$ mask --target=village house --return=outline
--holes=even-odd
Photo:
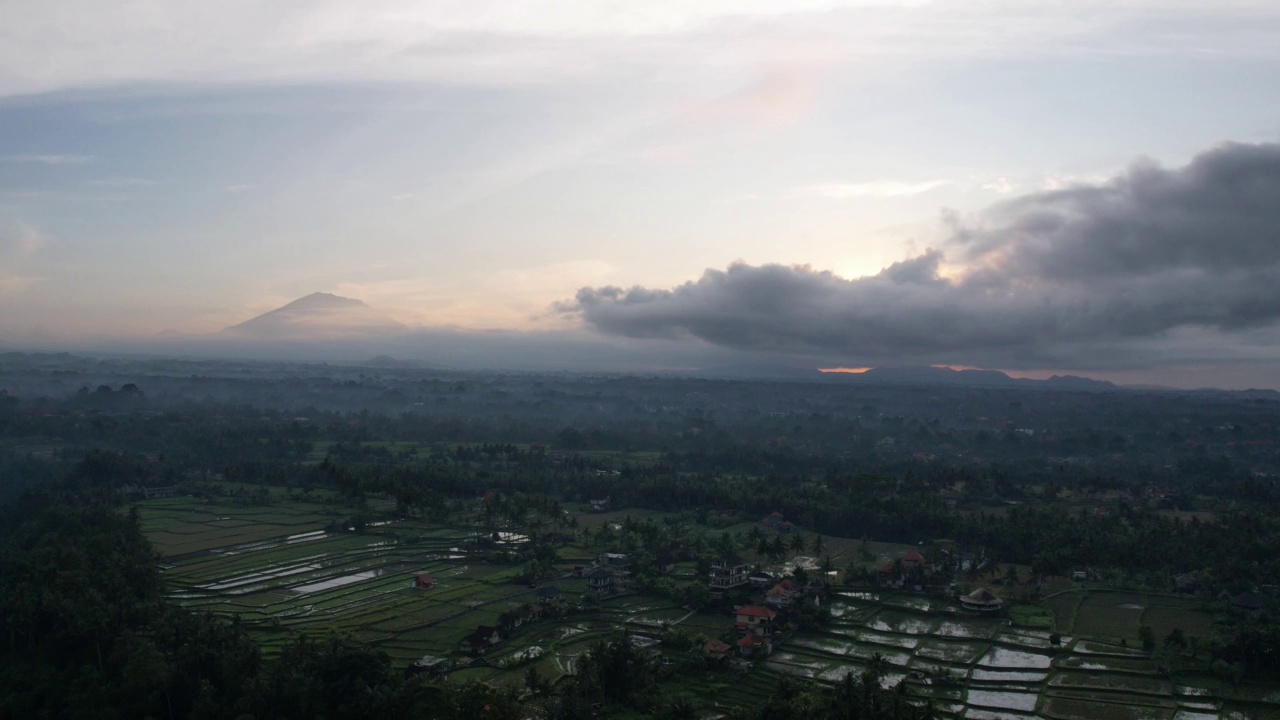
[[[753,588],[762,589],[768,588],[776,584],[777,580],[774,576],[762,571],[750,575],[748,581]]]
[[[912,586],[919,590],[922,586],[924,579],[932,573],[932,567],[929,561],[915,549],[910,549],[899,559],[881,566],[877,571],[877,581],[879,586],[900,589],[906,586]]]
[[[740,639],[736,644],[740,655],[747,658],[759,655],[764,655],[769,654],[772,650],[772,644],[771,639],[767,636],[751,634],[747,634]]]
[[[735,612],[735,626],[738,630],[753,634],[767,634],[772,631],[772,622],[778,616],[776,612],[768,608],[757,605],[749,605],[738,608]]]
[[[491,648],[501,642],[503,638],[500,630],[496,627],[482,625],[477,627],[476,631],[462,639],[458,645],[461,652],[472,655],[481,655],[485,653]]]
[[[597,559],[597,564],[601,566],[607,566],[616,571],[628,569],[631,563],[631,559],[628,555],[619,553],[601,553]]]
[[[147,500],[169,498],[177,496],[177,490],[176,486],[153,487],[146,487],[135,485],[125,485],[120,490],[126,495],[132,498],[141,498]]]
[[[528,607],[523,616],[524,623],[530,623],[540,619],[546,614],[546,608],[538,604],[533,604]]]
[[[603,567],[597,567],[585,572],[584,576],[587,582],[586,591],[589,594],[598,596],[611,594],[614,590],[615,575],[613,571]]]
[[[731,589],[749,584],[749,566],[747,562],[737,555],[728,555],[720,558],[712,562],[711,575],[708,583],[713,596],[723,597]]]
[[[602,553],[597,560],[597,566],[607,569],[613,573],[613,577],[611,585],[614,592],[621,592],[628,588],[631,574],[630,569],[632,562],[629,555],[617,553]]]
[[[768,605],[781,608],[791,605],[794,599],[802,595],[802,591],[801,587],[789,579],[784,579],[765,593],[765,601]]]
[[[608,509],[611,498],[609,497],[598,499],[589,499],[589,505],[592,511],[598,512],[602,512]]]
[[[538,589],[536,595],[540,602],[547,603],[553,603],[558,602],[563,592],[558,587],[552,586],[547,586]]]
[[[785,520],[784,516],[779,512],[775,511],[761,520],[757,525],[759,529],[768,532],[789,533],[798,531],[800,529],[792,523]]]
[[[415,589],[428,590],[433,589],[436,583],[436,579],[431,574],[421,574],[416,576],[412,585]]]
[[[925,568],[929,566],[929,563],[925,557],[915,549],[910,549],[905,553],[901,559],[902,566],[909,570],[919,568]]]
[[[703,646],[703,655],[708,665],[720,665],[727,657],[732,648],[731,646],[717,639],[711,639]]]

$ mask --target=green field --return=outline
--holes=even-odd
[[[933,701],[945,716],[985,718],[1211,718],[1240,702],[1269,712],[1280,707],[1280,698],[1214,689],[1179,691],[1184,685],[1158,676],[1155,662],[1138,650],[1138,628],[1149,624],[1161,639],[1173,628],[1207,639],[1214,632],[1210,616],[1193,601],[1153,594],[1070,591],[1011,615],[1027,624],[1012,627],[1008,618],[976,617],[941,599],[836,590],[828,600],[831,623],[796,635],[752,671],[750,683],[722,673],[692,672],[669,680],[670,689],[699,697],[705,710],[763,700],[778,677],[789,675],[831,682],[875,664],[882,668],[885,686],[896,684],[914,670],[951,678],[954,684],[907,683],[908,694]],[[141,525],[164,557],[164,574],[172,597],[189,608],[236,616],[271,655],[295,632],[319,636],[333,631],[380,648],[399,668],[426,654],[465,659],[456,646],[479,624],[496,625],[500,616],[537,602],[535,591],[514,581],[521,568],[482,560],[468,541],[478,533],[467,512],[456,512],[453,524],[412,519],[374,523],[362,533],[324,530],[356,511],[329,494],[306,498],[277,491],[251,504],[230,497],[214,501],[180,498],[139,503]],[[575,658],[619,628],[652,635],[674,626],[699,637],[731,636],[730,616],[692,613],[668,599],[629,594],[578,609],[584,581],[566,577],[546,582],[564,590],[564,610],[527,625],[488,654],[489,666],[455,671],[450,678],[519,683],[526,666],[553,680],[573,670]],[[659,518],[663,514],[623,510],[582,516],[590,525],[621,522],[626,516]],[[589,548],[570,544],[559,551],[564,571],[594,555]],[[413,589],[412,580],[420,573],[431,573],[438,582],[432,590]],[[1060,647],[1049,640],[1055,630],[1065,637]],[[833,538],[831,545],[852,548],[853,542]],[[692,578],[692,565],[677,570]]]

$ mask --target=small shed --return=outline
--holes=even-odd
[[[433,589],[436,583],[436,579],[431,574],[419,574],[414,580],[413,585],[414,589],[429,590]]]
[[[710,663],[717,664],[723,662],[726,658],[731,650],[731,646],[717,639],[711,639],[703,647],[704,658]]]
[[[980,588],[960,598],[961,605],[966,609],[981,612],[992,612],[1000,610],[1003,606],[1003,600],[996,596],[985,588]]]
[[[424,656],[407,667],[405,673],[406,677],[410,677],[421,674],[436,675],[442,675],[448,671],[451,667],[451,663],[447,658],[432,656]]]

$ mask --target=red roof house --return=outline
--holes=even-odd
[[[762,652],[766,654],[771,651],[772,647],[771,640],[766,636],[751,634],[746,634],[736,644],[741,655],[749,657],[754,655],[758,652]]]
[[[925,567],[929,564],[926,558],[914,548],[905,553],[901,560],[904,568]]]
[[[736,612],[736,620],[735,625],[738,629],[751,633],[766,633],[772,628],[772,621],[776,618],[777,613],[765,607],[754,605],[740,607]]]

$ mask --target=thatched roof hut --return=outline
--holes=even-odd
[[[1003,600],[993,594],[986,588],[980,588],[960,598],[961,605],[966,609],[983,612],[989,612],[998,610],[1003,607]]]

